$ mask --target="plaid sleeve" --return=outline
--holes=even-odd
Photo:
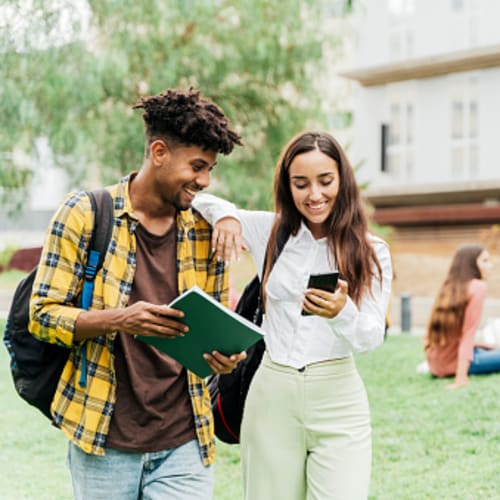
[[[47,231],[46,238],[34,283],[30,306],[30,320],[29,329],[34,336],[46,341],[70,347],[73,343],[76,318],[82,310],[76,307],[81,288],[87,247],[90,239],[93,222],[93,215],[89,199],[84,192],[69,194],[59,208],[53,217]]]

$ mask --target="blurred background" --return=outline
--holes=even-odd
[[[244,139],[245,147],[219,162],[210,190],[248,208],[271,208],[273,168],[280,150],[290,137],[304,128],[325,128],[342,142],[355,168],[371,218],[372,229],[390,243],[395,269],[394,291],[388,316],[391,331],[423,332],[436,291],[446,273],[453,252],[460,243],[480,241],[488,246],[498,267],[490,282],[485,318],[500,315],[499,247],[500,241],[500,162],[497,150],[500,115],[500,37],[496,19],[500,17],[500,3],[494,0],[309,0],[185,1],[79,0],[0,0],[0,267],[0,311],[7,310],[11,292],[20,275],[34,265],[50,217],[66,192],[112,183],[141,164],[143,153],[142,119],[130,108],[140,96],[157,93],[169,87],[196,87],[222,107]],[[232,279],[236,294],[253,272],[252,263],[247,259],[233,266]]]

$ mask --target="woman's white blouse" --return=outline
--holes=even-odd
[[[313,315],[301,316],[302,305],[309,275],[329,272],[337,269],[336,264],[329,255],[326,238],[316,240],[303,222],[296,236],[290,236],[272,270],[266,285],[266,295],[265,314],[262,325],[267,349],[272,360],[277,363],[299,368],[309,364],[348,356],[352,353],[372,350],[383,343],[386,313],[391,292],[392,270],[388,245],[380,238],[369,235],[382,269],[382,280],[373,278],[371,292],[365,293],[359,309],[348,296],[346,304],[336,317],[328,319]],[[251,254],[260,277],[268,239],[276,215],[270,212],[239,210],[232,204],[213,195],[198,194],[192,205],[213,225],[222,217],[232,216],[241,221],[244,240]]]

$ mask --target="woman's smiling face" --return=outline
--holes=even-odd
[[[317,149],[295,156],[289,167],[290,188],[294,204],[305,220],[306,224],[316,239],[324,237],[327,229],[325,223],[332,211],[339,191],[340,183],[338,164],[332,159]]]

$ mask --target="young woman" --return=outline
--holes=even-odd
[[[491,270],[492,265],[489,252],[481,245],[474,244],[460,246],[454,256],[448,274],[438,294],[432,309],[425,341],[425,352],[430,372],[437,377],[455,376],[454,382],[446,387],[453,389],[469,384],[469,374],[482,374],[500,371],[500,350],[488,345],[475,345],[475,336],[480,322],[482,310],[487,290],[486,280]]]
[[[325,132],[304,132],[292,139],[284,149],[276,167],[274,188],[275,212],[236,210],[233,205],[209,195],[197,196],[193,206],[215,225],[213,243],[226,261],[233,244],[239,246],[239,226],[232,217],[240,219],[243,239],[254,259],[257,270],[262,270],[266,248],[274,251],[279,227],[284,225],[290,235],[272,270],[266,269],[263,277],[265,313],[262,327],[265,332],[266,354],[252,382],[246,402],[241,433],[241,449],[245,499],[283,498],[289,500],[316,499],[365,499],[368,495],[371,461],[371,432],[369,407],[364,386],[357,372],[352,354],[373,349],[383,342],[385,318],[392,278],[389,250],[385,242],[368,233],[367,222],[351,165],[337,141]],[[307,288],[309,275],[327,273],[337,270],[341,278],[334,292]],[[302,315],[303,309],[311,315]]]

